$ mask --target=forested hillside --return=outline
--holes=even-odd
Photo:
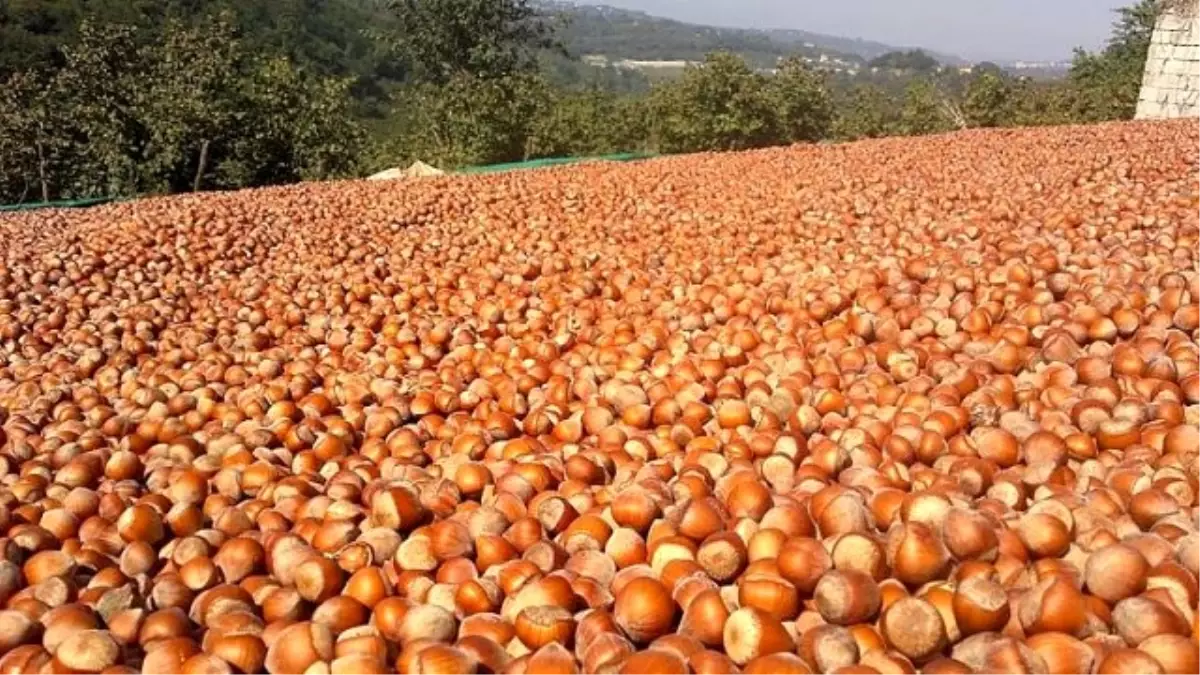
[[[0,79],[29,68],[61,69],[67,59],[62,48],[77,41],[85,22],[94,26],[118,24],[136,27],[136,36],[147,42],[160,36],[165,26],[175,21],[190,26],[208,17],[227,12],[235,32],[246,51],[286,57],[320,75],[356,78],[356,84],[365,85],[403,78],[403,62],[392,58],[371,35],[375,32],[383,35],[394,27],[394,16],[373,0],[8,0],[0,5]]]
[[[710,28],[613,9],[534,4],[526,0],[9,0],[0,5],[0,203],[242,187],[365,173],[420,158],[444,167],[633,150],[679,152],[744,148],[786,143],[945,131],[964,127],[1051,124],[1131,117],[1156,9],[1149,0],[1120,11],[1109,47],[1098,53],[1078,52],[1069,79],[1039,83],[986,64],[961,69],[918,50],[896,50],[866,58],[802,39],[804,34]],[[625,59],[692,62],[675,77],[652,80],[636,69],[612,65]]]
[[[790,28],[762,30],[697,25],[630,10],[603,5],[585,5],[563,2],[546,2],[541,4],[548,12],[568,17],[568,23],[560,37],[569,51],[579,54],[603,54],[613,59],[680,60],[702,60],[705,54],[720,50],[736,52],[752,64],[770,67],[780,58],[799,54],[857,65],[903,48],[872,41],[828,35]],[[959,57],[929,52],[938,60],[949,65],[963,65],[967,62]]]
[[[559,37],[568,52],[575,55],[603,55],[612,60],[676,60],[701,61],[706,54],[716,51],[728,51],[738,54],[755,67],[772,67],[781,59],[794,54],[818,56],[823,52],[815,47],[807,47],[798,42],[788,43],[774,40],[765,32],[694,25],[637,12],[604,6],[573,5],[565,3],[546,4],[547,10],[562,15],[565,19]],[[828,51],[832,54],[857,62],[862,62],[861,57]]]

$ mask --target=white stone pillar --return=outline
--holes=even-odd
[[[1147,58],[1135,118],[1140,119],[1158,119],[1200,116],[1200,16],[1193,6],[1192,11],[1168,9],[1162,13],[1156,24]]]

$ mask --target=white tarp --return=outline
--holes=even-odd
[[[445,173],[441,170],[418,160],[405,169],[393,168],[368,176],[368,180],[389,180],[402,178],[415,177],[438,176]]]

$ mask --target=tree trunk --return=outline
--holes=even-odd
[[[202,178],[206,167],[210,142],[207,138],[202,142],[197,169],[193,183],[193,192],[197,192],[201,189]]]
[[[38,157],[38,170],[42,196],[42,202],[50,202],[48,183],[46,173],[46,162],[43,143],[40,139],[36,142]]]

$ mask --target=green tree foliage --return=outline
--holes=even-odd
[[[622,96],[596,87],[581,91],[559,91],[552,94],[547,108],[535,122],[528,146],[528,154],[533,157],[589,156],[644,149],[646,140],[646,113],[639,98]]]
[[[1100,53],[1091,53],[1081,49],[1076,50],[1069,77],[1071,84],[1075,91],[1074,116],[1081,121],[1097,121],[1132,118],[1136,108],[1147,54],[1154,26],[1160,10],[1159,4],[1154,0],[1140,0],[1135,4],[1118,10],[1118,16],[1108,43]]]
[[[700,66],[689,68],[681,79],[660,85],[648,99],[624,96],[595,87],[577,91],[547,90],[548,96],[538,99],[544,105],[536,117],[526,145],[526,156],[582,156],[652,148],[667,151],[682,151],[756,147],[772,144],[819,140],[828,136],[833,116],[832,102],[823,77],[799,59],[787,59],[772,77],[752,71],[742,59],[727,53],[714,53]]]
[[[139,59],[147,70],[138,74],[139,82],[130,84],[135,95],[136,115],[144,129],[147,142],[141,168],[146,188],[160,192],[200,188],[209,165],[209,152],[239,132],[244,112],[238,106],[234,79],[228,76],[238,67],[240,46],[228,16],[222,16],[194,27],[188,27],[175,20],[167,27],[162,44],[145,47]]]
[[[983,61],[974,65],[972,69],[972,73],[977,76],[982,75],[989,74],[1001,77],[1006,77],[1006,73],[1003,68],[991,61]]]
[[[872,68],[919,72],[926,73],[939,69],[939,62],[922,50],[909,50],[889,52],[869,61],[867,65]]]
[[[28,72],[32,70],[53,71],[64,65],[63,45],[77,39],[81,27],[85,22],[95,25],[115,23],[128,25],[153,23],[162,17],[163,7],[172,3],[157,0],[25,0],[6,0],[0,3],[0,82],[19,72]]]
[[[905,135],[919,135],[943,132],[953,130],[956,126],[952,104],[944,96],[933,81],[927,78],[921,78],[912,81],[906,88],[899,116],[899,131]]]
[[[192,25],[218,15],[226,15],[233,23],[248,52],[285,56],[301,67],[325,76],[354,77],[364,93],[377,92],[389,81],[404,76],[399,64],[380,42],[372,39],[365,29],[391,31],[393,18],[373,1],[355,0],[6,0],[0,3],[0,82],[13,73],[35,67],[54,70],[62,66],[62,46],[74,42],[84,21],[97,25],[118,24],[137,28],[132,37],[140,42],[155,42],[171,21]]]
[[[358,0],[197,0],[177,0],[181,4],[194,6],[193,12],[225,12],[234,15],[239,32],[258,54],[267,53],[287,58],[299,65],[323,75],[378,80],[397,79],[403,76],[402,70],[397,70],[394,55],[364,30],[369,27],[378,31],[395,29],[394,20],[375,3]]]
[[[69,153],[69,138],[64,131],[69,128],[70,121],[57,101],[56,92],[47,86],[33,72],[18,72],[10,77],[0,89],[0,199],[6,198],[13,201],[47,200],[61,188],[57,181]]]
[[[833,103],[823,75],[811,68],[800,58],[792,57],[782,62],[769,82],[768,93],[773,100],[777,116],[777,126],[782,140],[789,142],[815,141],[828,137],[832,127],[834,114]]]
[[[525,0],[396,0],[391,6],[401,30],[396,37],[396,47],[411,66],[416,80],[397,98],[387,136],[373,163],[394,165],[397,159],[420,159],[449,167],[512,161],[527,158],[538,117],[551,107],[549,85],[538,72],[538,51],[554,47],[549,21]]]
[[[538,74],[515,73],[508,75],[485,78],[464,74],[456,75],[443,85],[428,83],[411,86],[405,91],[395,107],[396,124],[391,137],[385,142],[377,164],[396,165],[398,159],[404,161],[419,159],[447,168],[521,160],[526,157],[526,145],[539,114],[547,107],[549,92],[545,82]]]
[[[678,80],[661,85],[652,93],[651,105],[655,118],[655,132],[659,148],[668,152],[735,150],[765,146],[776,140],[776,114],[772,104],[767,77],[753,71],[739,56],[726,52],[716,52],[707,56],[702,64],[688,67]]]
[[[1012,87],[1003,75],[990,72],[985,72],[971,80],[968,86],[962,108],[970,126],[975,127],[995,127],[1007,125],[1014,119]]]
[[[236,118],[241,132],[228,139],[228,152],[222,154],[213,166],[213,179],[215,186],[232,188],[247,185],[263,185],[350,175],[356,172],[366,142],[364,130],[351,113],[350,79],[316,77],[296,68],[284,57],[256,59],[247,64],[247,71],[239,80],[235,95],[242,111]]]
[[[62,66],[55,71],[24,71],[12,75],[0,90],[0,152],[3,156],[0,200],[93,196],[114,196],[264,184],[349,173],[360,150],[362,135],[350,111],[349,82],[309,75],[281,57],[269,61],[243,51],[230,14],[207,16],[193,25],[171,19],[158,30],[159,41],[144,40],[139,27],[123,24],[80,24],[75,40],[62,47]]]
[[[0,79],[6,79],[16,73],[51,66],[60,57],[58,49],[65,35],[73,33],[80,20],[79,13],[80,7],[76,2],[48,0],[13,0],[0,4]]]
[[[554,47],[549,22],[526,0],[396,0],[391,4],[399,23],[399,50],[404,53],[422,81],[444,84],[457,77],[502,78],[517,72],[528,72],[536,69],[536,50]]]
[[[1077,123],[1072,110],[1075,101],[1071,86],[1055,82],[1039,82],[1026,79],[1021,79],[1012,85],[1012,119],[1007,123],[1016,126],[1027,126]]]
[[[886,136],[898,132],[897,102],[879,87],[872,85],[861,85],[854,88],[838,107],[838,112],[834,124],[834,136],[844,140],[853,140]]]
[[[49,94],[53,103],[65,112],[68,123],[55,130],[70,147],[70,176],[58,177],[64,196],[128,195],[140,192],[138,170],[145,157],[147,139],[138,108],[142,83],[138,75],[145,65],[140,59],[146,53],[139,49],[134,26],[119,24],[96,25],[85,21],[74,44],[64,47],[64,66],[52,78]]]

